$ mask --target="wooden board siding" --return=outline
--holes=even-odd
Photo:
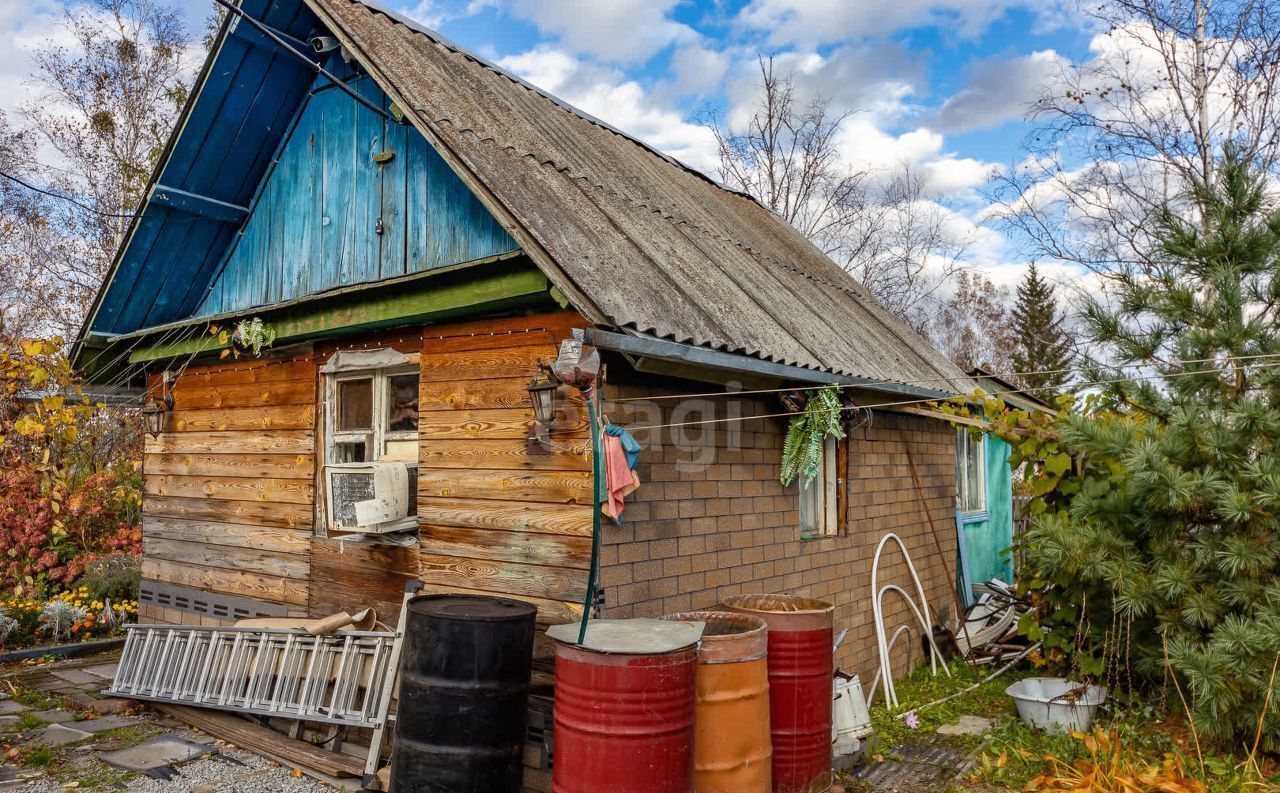
[[[311,539],[309,610],[313,616],[327,615],[342,610],[353,611],[373,606],[384,623],[394,626],[399,615],[405,584],[417,576],[419,570],[418,549],[384,545],[341,543],[339,539],[315,537]]]
[[[422,579],[428,592],[470,592],[505,595],[532,602],[539,607],[539,621],[545,624],[574,619],[585,593],[590,551],[592,485],[586,412],[575,389],[561,388],[564,409],[553,440],[560,449],[547,455],[530,455],[525,444],[534,419],[527,387],[539,360],[549,362],[557,356],[559,342],[584,321],[572,311],[550,314],[426,327],[420,361],[420,463],[418,485]]]
[[[379,118],[318,76],[313,94],[304,102],[240,234],[236,238],[223,269],[196,313],[206,315],[288,300],[340,287],[409,275],[513,251],[517,244],[454,174],[420,134],[410,126]],[[353,76],[348,83],[376,105],[387,107],[390,101],[368,76]],[[373,157],[389,153],[392,159],[379,163]]]
[[[248,597],[285,606],[290,614],[307,612],[314,503],[314,433],[317,391],[316,364],[307,359],[224,361],[186,368],[172,386],[174,404],[166,432],[144,444],[143,579],[218,593]],[[151,391],[159,392],[159,376],[152,376]],[[169,610],[156,610],[162,619]]]

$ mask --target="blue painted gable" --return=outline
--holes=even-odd
[[[386,119],[361,105],[233,15],[224,26],[193,90],[193,97],[153,177],[148,197],[133,221],[85,330],[88,336],[109,337],[191,318],[266,305],[342,286],[372,282],[515,250],[517,246],[413,127]],[[241,7],[305,49],[308,37],[328,33],[300,0],[243,0]],[[355,76],[335,51],[325,64],[376,104],[388,108],[388,97],[366,76]],[[386,163],[373,160],[384,151],[392,154]]]
[[[280,302],[342,286],[366,283],[443,267],[515,250],[518,246],[415,129],[374,113],[320,77],[303,105],[225,263],[196,314],[211,315]],[[390,110],[390,99],[367,75],[346,81],[374,104]]]

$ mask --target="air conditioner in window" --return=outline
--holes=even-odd
[[[329,526],[334,530],[367,533],[386,533],[417,528],[417,512],[416,495],[417,463],[390,462],[331,464],[325,467]]]

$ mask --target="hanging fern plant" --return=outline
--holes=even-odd
[[[783,447],[780,471],[780,482],[787,487],[800,475],[805,486],[811,483],[822,465],[822,455],[825,439],[830,436],[841,438],[845,437],[843,426],[843,407],[840,387],[830,385],[809,393],[803,410],[792,416]]]
[[[237,349],[252,351],[254,356],[260,356],[262,349],[269,347],[274,343],[276,336],[276,331],[257,317],[240,321],[236,326],[232,335],[232,341]]]

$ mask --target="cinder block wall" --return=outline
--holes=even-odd
[[[622,526],[604,526],[600,580],[605,589],[606,617],[650,617],[672,612],[713,607],[726,595],[756,592],[791,592],[833,601],[837,631],[851,630],[837,654],[837,666],[860,675],[868,686],[877,666],[871,602],[870,567],[877,543],[887,531],[903,538],[924,584],[932,612],[956,613],[950,582],[955,577],[955,430],[945,423],[919,417],[877,412],[868,425],[852,429],[848,437],[847,532],[844,536],[800,540],[797,487],[782,488],[777,472],[787,422],[779,418],[693,427],[636,430],[635,435],[646,447],[637,467],[643,485],[627,503]],[[680,392],[670,385],[611,385],[606,400],[644,399],[639,402],[610,401],[605,412],[614,422],[633,427],[782,412],[776,400],[765,398],[710,398],[699,401],[665,398]],[[906,566],[897,551],[885,550],[881,580],[915,592]],[[885,599],[887,632],[913,618],[905,602],[891,593]],[[910,644],[913,664],[923,659],[918,629],[910,642],[900,639],[895,656],[895,674],[906,670],[906,645]],[[908,446],[920,477],[924,497],[915,487],[907,457]],[[938,543],[930,526],[926,502],[936,524]]]

